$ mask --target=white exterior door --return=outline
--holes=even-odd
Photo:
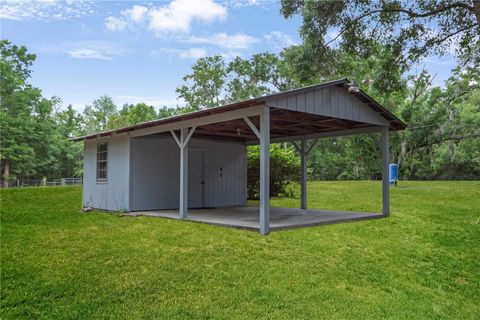
[[[188,177],[189,181],[188,192],[188,207],[193,208],[200,208],[204,206],[204,169],[205,149],[189,148],[189,152]]]

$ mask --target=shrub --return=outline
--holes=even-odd
[[[290,183],[298,180],[300,168],[300,157],[290,148],[287,149],[282,146],[284,145],[274,144],[270,146],[270,196],[273,197],[284,193],[286,186]],[[259,177],[260,151],[259,146],[252,146],[248,148],[248,177],[247,182],[249,199],[259,199],[260,182]]]

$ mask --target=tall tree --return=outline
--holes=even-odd
[[[60,99],[54,97],[51,99],[43,99],[38,103],[34,105],[33,116],[34,121],[31,125],[35,134],[31,136],[30,141],[34,151],[34,157],[30,160],[34,167],[34,171],[32,175],[38,177],[45,177],[52,178],[60,174],[60,163],[58,160],[63,142],[62,139],[63,139],[59,133],[54,113],[54,108],[60,104]]]
[[[117,107],[114,103],[111,97],[105,95],[93,101],[92,105],[87,105],[84,110],[85,124],[87,133],[102,131],[106,130],[108,127],[108,122],[111,117],[117,114]]]
[[[202,58],[198,59],[192,67],[192,74],[189,74],[183,77],[185,84],[177,88],[176,91],[180,97],[186,101],[188,107],[194,110],[198,110],[218,106],[223,103],[222,97],[224,94],[223,89],[226,75],[225,70],[225,63],[220,55]]]
[[[83,168],[82,161],[83,145],[79,143],[75,143],[68,140],[69,138],[81,135],[85,133],[82,129],[84,121],[82,115],[75,110],[70,104],[65,110],[60,111],[55,114],[57,128],[57,132],[59,136],[59,154],[57,155],[58,167],[58,176],[54,177],[81,177]]]
[[[119,113],[111,116],[108,121],[108,128],[111,129],[123,127],[147,121],[157,119],[157,114],[154,108],[144,103],[138,103],[134,105],[132,104],[124,104],[122,108]]]
[[[218,106],[222,104],[248,99],[274,92],[287,90],[293,87],[294,83],[291,79],[290,69],[284,67],[288,64],[277,55],[266,52],[254,55],[249,59],[245,59],[238,57],[228,63],[225,62],[221,56],[216,56],[208,58],[200,58],[192,67],[192,73],[184,77],[185,84],[177,88],[177,93],[179,93],[179,98],[183,98],[187,103],[187,107],[184,111],[191,109],[196,110]]]
[[[35,134],[32,115],[34,108],[42,99],[40,90],[33,87],[27,82],[31,72],[30,68],[35,59],[35,55],[28,52],[27,47],[12,45],[8,40],[0,40],[0,47],[0,127],[1,125],[0,136],[1,141],[0,150],[0,158],[2,163],[3,177],[7,181],[11,174],[19,176],[26,176],[33,172],[32,158],[34,157],[34,150],[30,142],[32,138]]]
[[[158,110],[158,114],[157,117],[160,118],[164,118],[176,115],[181,113],[182,109],[183,108],[177,107],[171,107],[163,106]],[[190,110],[193,111],[195,110]]]
[[[144,103],[138,103],[134,105],[129,107],[128,117],[129,119],[129,123],[134,124],[135,124],[156,119],[157,115],[155,109],[151,106]]]
[[[214,72],[210,64],[205,63],[205,58],[199,59],[192,68],[193,72],[183,79],[187,82],[176,90],[183,93],[178,97],[184,98],[189,106],[196,105],[217,106],[221,103],[233,102],[252,98],[275,92],[283,91],[320,82],[328,79],[328,74],[318,73],[308,66],[304,66],[305,62],[302,58],[302,52],[307,49],[302,45],[287,47],[278,55],[267,52],[253,55],[249,60],[237,57],[227,64],[221,57],[216,57],[217,78],[221,80],[215,90],[204,90],[205,75]],[[358,59],[347,52],[335,50],[338,62],[335,68],[336,78],[347,77],[351,79],[362,79],[361,87],[367,90],[389,106],[394,107],[390,98],[404,91],[406,83],[402,70],[393,65],[384,71],[385,64],[389,63],[394,57],[392,53],[387,47],[376,44],[372,45],[371,51],[375,54],[364,59]],[[215,98],[211,97],[214,92],[218,96]],[[206,101],[213,101],[207,104]]]
[[[393,159],[399,164],[403,174],[410,179],[461,178],[478,177],[480,173],[480,163],[474,146],[478,146],[480,139],[480,104],[478,100],[480,93],[480,72],[478,68],[467,67],[463,69],[458,68],[454,69],[452,75],[445,83],[445,88],[437,87],[431,87],[431,78],[425,71],[412,79],[407,98],[400,106],[400,114],[410,127],[406,130],[396,134],[393,138],[392,143]]]
[[[284,82],[279,71],[279,66],[280,60],[277,55],[266,52],[265,53],[255,54],[249,60],[237,57],[227,65],[226,72],[229,78],[226,86],[228,101],[235,101],[244,100],[281,90],[282,91],[287,89],[287,86]]]

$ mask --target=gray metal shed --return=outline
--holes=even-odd
[[[406,125],[372,98],[357,88],[347,78],[329,82],[186,114],[147,122],[127,127],[75,138],[71,140],[85,142],[83,206],[107,210],[129,212],[177,209],[179,219],[188,219],[189,208],[210,208],[241,207],[246,205],[247,172],[246,157],[247,145],[260,144],[260,201],[258,219],[253,224],[263,234],[267,234],[270,229],[269,184],[269,143],[289,141],[294,142],[302,156],[302,184],[301,209],[306,210],[306,161],[309,150],[307,141],[321,138],[381,132],[383,211],[381,216],[389,216],[388,153],[388,134],[390,130],[403,130]]]

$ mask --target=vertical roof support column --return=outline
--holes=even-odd
[[[179,215],[180,219],[187,219],[188,215],[188,144],[184,143],[188,134],[188,128],[182,128],[180,132],[180,140],[181,144],[180,149],[180,192]]]
[[[179,202],[179,217],[182,219],[187,219],[188,215],[188,143],[194,132],[197,127],[192,127],[189,132],[188,128],[184,128],[180,129],[180,140],[174,131],[170,130],[172,136],[175,141],[180,149],[180,179]]]
[[[269,233],[269,217],[270,203],[269,205],[270,189],[270,168],[269,164],[270,160],[270,111],[269,107],[265,107],[263,112],[260,116],[260,199],[259,216],[260,223],[259,227],[261,235],[265,235]]]
[[[306,140],[302,138],[300,147],[301,163],[301,209],[306,209],[307,207],[307,197],[306,193],[307,175],[307,161]]]
[[[381,136],[382,165],[382,202],[383,214],[390,215],[389,192],[389,176],[388,178],[389,170],[388,168],[389,164],[389,127],[382,127]]]
[[[307,162],[308,156],[311,151],[315,145],[318,141],[318,139],[313,140],[310,145],[307,151],[307,141],[304,137],[300,141],[301,143],[299,148],[298,144],[294,141],[291,142],[300,155],[301,157],[301,172],[300,176],[301,194],[300,198],[301,200],[300,209],[307,209]]]

